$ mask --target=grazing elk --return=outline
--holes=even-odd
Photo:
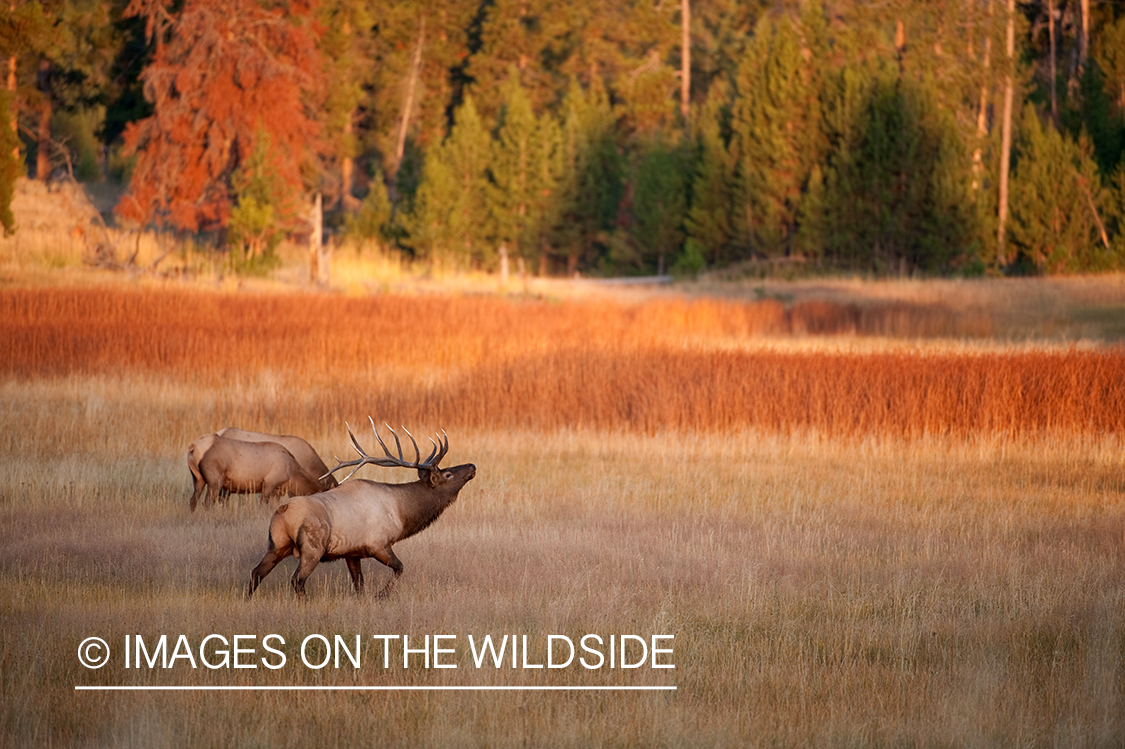
[[[307,441],[300,437],[292,435],[276,435],[240,429],[236,427],[226,427],[215,433],[219,436],[246,442],[273,442],[281,445],[286,448],[306,471],[313,476],[321,477],[321,483],[324,489],[334,488],[338,483],[334,476],[329,473],[329,469],[316,451]]]
[[[194,488],[189,507],[193,512],[204,486],[208,489],[207,504],[212,504],[223,494],[260,492],[264,504],[286,492],[289,496],[311,494],[321,490],[321,482],[301,466],[289,451],[279,444],[271,442],[244,442],[214,435],[206,435],[194,441],[188,448],[188,460],[193,476]]]
[[[404,459],[398,435],[391,429],[398,453],[397,458],[392,455],[371,420],[372,428],[385,454],[382,458],[369,456],[359,444],[348,425],[348,435],[360,458],[347,462],[339,461],[333,472],[348,467],[355,467],[337,488],[309,496],[295,498],[277,508],[270,523],[268,549],[252,572],[247,597],[251,597],[263,578],[281,561],[293,554],[300,560],[291,582],[295,593],[302,598],[305,593],[305,582],[319,562],[345,559],[357,594],[362,594],[364,586],[360,560],[373,557],[393,571],[393,577],[379,595],[386,595],[403,571],[403,566],[392,550],[393,544],[426,529],[456,499],[460,491],[476,474],[476,465],[466,464],[444,469],[438,465],[448,452],[448,437],[442,432],[427,460],[421,461],[417,443],[407,430],[417,456],[413,462]],[[420,480],[402,484],[390,484],[361,479],[347,480],[366,464],[417,469]]]

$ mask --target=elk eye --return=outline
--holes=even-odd
[[[452,477],[452,473],[450,472],[446,472],[445,471],[444,476],[447,479],[451,479]]]

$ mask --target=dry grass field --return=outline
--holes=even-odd
[[[770,289],[741,298],[578,295],[567,297],[407,294],[362,297],[272,291],[234,294],[176,285],[115,283],[91,288],[0,288],[0,684],[0,744],[7,746],[885,746],[1122,746],[1125,734],[1125,351],[1102,336],[1076,337],[1040,326],[1010,339],[1003,317],[986,304],[945,307],[919,293],[917,303],[826,295],[785,301]],[[435,526],[395,547],[407,570],[388,599],[354,597],[344,565],[324,564],[310,577],[308,601],[296,603],[287,585],[294,561],[283,562],[249,603],[241,593],[265,547],[269,511],[251,495],[190,514],[184,449],[193,438],[228,424],[305,435],[325,457],[346,456],[345,419],[370,443],[367,414],[422,433],[444,427],[450,435],[449,465],[474,461],[480,472]],[[537,664],[548,635],[587,635],[672,635],[674,669],[475,668],[467,637],[527,635]],[[124,667],[125,636],[153,642],[163,633],[197,647],[208,635],[283,636],[289,658],[284,668]],[[676,691],[74,691],[79,686],[674,686]],[[380,635],[455,635],[454,669],[383,667]],[[307,668],[298,661],[299,642],[313,633],[362,640],[363,666]],[[1121,297],[1063,310],[1111,332]],[[79,642],[104,637],[114,654],[105,668],[89,671],[77,660]],[[407,480],[402,471],[364,469],[385,480]],[[374,584],[390,576],[367,561]]]

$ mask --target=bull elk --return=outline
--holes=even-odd
[[[292,554],[300,559],[291,581],[294,592],[300,597],[305,596],[305,581],[320,562],[345,558],[356,594],[362,594],[364,587],[361,559],[374,558],[392,570],[393,577],[378,595],[387,594],[403,572],[403,565],[392,550],[393,544],[420,532],[433,523],[457,498],[460,491],[476,474],[476,467],[471,463],[444,469],[438,465],[448,452],[448,437],[442,432],[428,457],[422,461],[416,440],[405,430],[417,454],[414,461],[405,460],[398,434],[388,426],[394,439],[398,455],[394,456],[381,438],[373,420],[368,419],[386,457],[374,457],[367,454],[347,424],[349,438],[359,457],[351,461],[339,461],[329,474],[345,468],[353,469],[336,488],[308,496],[294,498],[278,507],[270,521],[267,551],[252,572],[247,597],[252,596],[264,577],[281,561]],[[390,484],[363,479],[349,480],[362,466],[369,465],[417,469],[419,480],[410,483]]]

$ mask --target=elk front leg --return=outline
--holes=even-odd
[[[363,594],[364,584],[360,558],[349,558],[346,559],[348,569],[352,579],[356,594],[359,595]]]
[[[260,498],[260,504],[264,505],[268,505],[275,499],[280,499],[284,492],[285,487],[285,483],[275,483],[267,481],[263,483]]]
[[[393,571],[393,577],[378,595],[380,598],[388,595],[391,591],[396,581],[401,575],[403,571],[403,566],[401,562],[394,553],[390,546],[385,547],[385,548],[375,552],[373,556],[382,563]]]

